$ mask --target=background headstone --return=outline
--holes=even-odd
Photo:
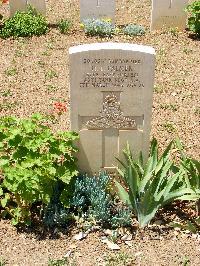
[[[153,48],[146,46],[129,44],[105,43],[97,43],[77,46],[69,48],[70,60],[70,110],[71,130],[77,131],[80,135],[80,139],[78,145],[80,151],[78,156],[79,162],[79,167],[81,171],[91,173],[98,172],[100,168],[112,171],[116,162],[115,157],[122,157],[122,149],[124,149],[128,141],[136,157],[141,150],[146,157],[148,155],[151,123],[152,101],[154,73],[154,64],[155,52]]]
[[[36,8],[37,11],[45,16],[46,14],[46,5],[45,0],[11,0],[9,1],[10,9],[10,16],[13,16],[16,12],[17,11],[26,11],[28,5],[30,4],[32,7]]]
[[[90,18],[93,19],[93,18],[95,19],[110,18],[114,23],[115,19],[115,0],[80,0],[80,13],[81,21],[84,21],[82,20]]]
[[[30,4],[32,6],[39,12],[45,16],[46,14],[46,5],[45,0],[27,0],[27,5]]]
[[[186,25],[186,21],[187,17],[186,12],[184,12],[184,8],[188,5],[188,0],[152,0],[151,24],[151,30],[158,30],[163,28],[164,27],[171,28],[176,27],[180,29],[185,29]]]
[[[18,1],[14,0],[9,0],[10,12],[10,16],[12,16],[18,11],[26,11],[26,2],[28,1],[24,0],[16,0]]]

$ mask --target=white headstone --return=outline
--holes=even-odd
[[[10,12],[10,16],[12,16],[18,11],[26,11],[26,2],[28,1],[24,0],[16,0],[18,1],[14,0],[9,0]]]
[[[99,19],[108,18],[112,20],[114,23],[115,17],[115,0],[80,0],[80,13],[81,21],[84,21],[82,20],[90,18],[93,19]]]
[[[37,11],[45,16],[46,14],[46,5],[45,0],[27,0],[27,5],[30,5],[36,9]]]
[[[79,151],[78,159],[81,172],[96,173],[101,168],[112,171],[116,165],[116,161],[115,157],[122,157],[122,151],[125,147],[128,141],[135,155],[138,155],[141,150],[147,158],[149,148],[149,144],[151,123],[152,101],[153,89],[155,52],[153,48],[147,46],[119,43],[96,43],[76,46],[69,49],[70,59],[70,111],[71,129],[80,134],[80,139],[78,143]]]
[[[187,5],[189,0],[152,0],[151,24],[151,30],[159,30],[163,28],[163,27],[168,28],[172,28],[176,27],[180,29],[180,30],[185,29],[186,25],[186,20],[187,16],[185,11],[184,13],[184,9]]]
[[[25,11],[27,10],[27,6],[30,5],[36,9],[37,11],[45,16],[46,14],[46,5],[45,0],[9,0],[10,10],[10,16],[12,16],[18,11]]]

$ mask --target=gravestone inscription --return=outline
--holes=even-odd
[[[78,143],[79,152],[78,159],[81,172],[96,173],[102,168],[108,171],[113,171],[116,165],[116,157],[122,158],[122,150],[126,147],[127,140],[136,157],[141,150],[145,156],[148,156],[151,121],[152,98],[153,90],[154,68],[155,51],[152,47],[138,45],[119,43],[97,43],[77,46],[69,48],[70,60],[70,110],[71,130],[77,131],[80,135],[80,139]]]
[[[25,11],[27,10],[27,6],[30,5],[35,8],[38,12],[45,16],[46,14],[46,5],[45,0],[11,0],[9,1],[10,9],[10,16],[12,16],[18,11]]]
[[[186,17],[187,19],[186,13],[184,10],[188,3],[188,0],[152,0],[151,22],[151,30],[159,30],[163,28],[163,27],[168,28],[178,27],[180,30],[185,29],[186,25]]]
[[[101,19],[105,18],[105,19],[109,18],[110,19],[114,22],[115,18],[115,0],[80,0],[80,13],[81,21],[83,21],[85,19]]]

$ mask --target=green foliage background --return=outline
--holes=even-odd
[[[196,1],[186,7],[186,12],[190,13],[189,14],[188,23],[189,29],[193,32],[198,35],[200,35],[200,1]]]

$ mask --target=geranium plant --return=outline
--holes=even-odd
[[[36,114],[28,119],[21,119],[13,117],[0,118],[0,170],[3,176],[0,192],[1,202],[2,207],[13,217],[13,223],[16,224],[20,222],[30,223],[31,219],[31,207],[33,203],[39,201],[45,204],[49,202],[57,182],[61,183],[63,189],[67,190],[67,186],[73,177],[77,174],[76,161],[74,154],[77,151],[73,143],[79,136],[73,132],[63,132],[53,133],[49,127],[45,125],[45,120],[40,114]]]
[[[200,35],[200,1],[194,1],[193,3],[189,4],[185,10],[187,13],[188,11],[189,16],[188,21],[188,26],[191,31],[198,35]]]

